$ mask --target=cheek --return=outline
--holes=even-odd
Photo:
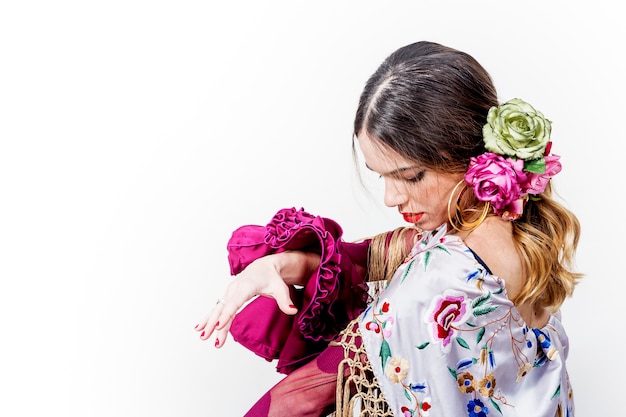
[[[385,191],[397,195],[402,195],[411,198],[411,196],[417,196],[420,194],[417,189],[416,184],[410,184],[405,181],[389,178],[385,178],[385,183],[384,185]]]
[[[411,199],[423,206],[433,207],[438,206],[441,199],[441,189],[435,182],[426,180],[420,182],[408,184],[404,184]]]
[[[414,184],[410,193],[410,200],[418,207],[431,215],[433,221],[442,223],[448,220],[448,202],[451,190],[450,192],[447,187],[442,187],[434,182],[429,184]],[[452,201],[452,209],[455,207]]]

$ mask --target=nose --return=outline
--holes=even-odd
[[[399,184],[395,181],[391,179],[385,179],[384,196],[384,204],[389,207],[394,207],[399,206],[405,203],[407,198],[406,188],[403,184]]]

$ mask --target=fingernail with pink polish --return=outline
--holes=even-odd
[[[215,326],[215,327],[219,327],[220,322],[218,321]]]
[[[295,305],[291,304],[290,303],[289,307],[295,309],[297,308]]]
[[[216,338],[215,341],[215,346],[217,347],[219,344],[219,339]]]
[[[203,331],[200,336],[200,337],[204,337],[205,336],[205,332]]]

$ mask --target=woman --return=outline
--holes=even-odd
[[[360,147],[366,167],[380,175],[385,183],[384,203],[396,209],[410,225],[357,243],[342,242],[340,225],[302,210],[280,210],[267,226],[245,226],[235,232],[229,243],[229,261],[235,278],[215,307],[196,328],[205,340],[215,333],[215,346],[222,347],[230,330],[236,340],[267,359],[279,358],[279,371],[288,375],[254,405],[246,416],[322,416],[332,412],[337,415],[444,416],[574,416],[574,405],[565,363],[568,350],[567,337],[560,320],[559,309],[582,275],[572,269],[580,228],[577,217],[552,198],[550,179],[561,170],[559,156],[551,154],[551,122],[524,100],[514,99],[499,105],[490,75],[469,54],[431,42],[417,42],[393,52],[367,81],[355,116],[353,148]],[[368,293],[373,281],[383,281],[382,290]]]

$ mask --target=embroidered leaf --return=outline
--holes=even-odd
[[[467,325],[471,327],[477,327],[477,325],[475,323],[471,322],[467,321],[469,322],[466,322],[466,326]]]
[[[483,337],[485,333],[485,328],[483,327],[481,328],[480,328],[476,337],[476,343],[478,344],[481,340]]]
[[[561,389],[560,385],[559,385],[556,390],[555,392],[551,398],[552,399],[553,399],[559,396],[560,392],[560,387]]]
[[[450,373],[455,380],[457,379],[457,375],[456,370],[452,369],[453,368],[448,367],[448,369]]]
[[[456,340],[459,345],[467,349],[471,349],[470,348],[468,344],[463,338],[459,337],[457,337]]]
[[[401,282],[403,282],[409,273],[412,268],[413,264],[415,260],[413,260],[415,259],[411,260],[407,266],[405,271],[400,281]]]
[[[410,395],[409,396],[409,391],[405,390],[404,389],[404,394],[407,399],[407,400],[411,401],[412,399]]]
[[[382,360],[382,366],[384,370],[386,363],[388,359],[391,355],[391,350],[387,341],[383,339],[380,350],[380,354],[379,354]]]
[[[480,274],[480,272],[479,270],[475,270],[469,274],[468,275],[466,279],[467,281],[471,281],[474,278]]]
[[[490,349],[488,353],[488,356],[490,367],[493,368],[495,367],[495,357],[493,353],[493,350]]]
[[[477,362],[475,358],[468,358],[460,360],[457,364],[457,371],[461,371],[468,368]]]
[[[370,309],[372,308],[372,305],[370,304],[363,313],[362,317],[365,317]]]
[[[488,301],[491,297],[491,293],[488,293],[475,299],[472,303],[472,307],[474,308],[478,307]]]
[[[504,287],[501,286],[497,291],[493,292],[493,294],[497,295],[502,293],[504,291]]]
[[[429,345],[430,343],[431,342],[426,342],[424,343],[423,343],[419,345],[415,346],[416,348],[421,350],[422,349],[423,349]]]
[[[424,255],[424,270],[426,270],[428,266],[430,259],[431,255],[432,255],[431,251],[427,251]]]
[[[489,306],[485,307],[476,309],[473,310],[473,314],[476,316],[484,315],[489,313],[497,309],[499,307],[495,306]]]
[[[409,384],[409,386],[412,391],[421,392],[425,392],[426,387],[426,383],[416,383],[412,384]]]
[[[444,252],[448,254],[450,254],[449,250],[444,246],[442,245],[438,245],[433,248]]]
[[[498,412],[502,415],[502,412],[499,406],[493,399],[493,398],[490,397],[490,401],[491,403]]]

